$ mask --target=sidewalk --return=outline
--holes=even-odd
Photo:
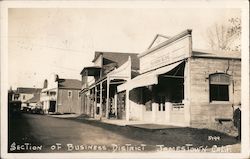
[[[49,114],[48,116],[59,118],[74,118],[88,120],[93,121],[97,121],[101,123],[112,124],[110,125],[121,126],[127,126],[132,128],[136,128],[141,129],[154,131],[152,130],[161,130],[171,128],[177,128],[180,126],[176,126],[161,124],[156,124],[143,121],[130,121],[119,119],[109,119],[103,118],[100,120],[101,119],[90,118],[82,115],[76,114],[65,114],[55,115]]]
[[[46,114],[47,116],[59,118],[76,118],[82,115],[78,114]]]

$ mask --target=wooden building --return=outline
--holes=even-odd
[[[81,88],[81,82],[80,80],[72,79],[65,79],[61,78],[60,79],[58,75],[55,75],[54,80],[53,78],[49,80],[46,79],[44,82],[44,87],[41,92],[41,97],[40,99],[44,109],[45,113],[75,113],[79,114],[81,113],[80,100],[80,95],[79,95]]]
[[[22,87],[18,87],[16,91],[15,90],[12,98],[14,98],[11,100],[16,101],[21,101],[22,103],[22,108],[25,107],[26,107],[30,104],[26,101],[28,101],[39,94],[40,94],[40,93],[42,89],[40,88],[36,88]]]
[[[100,118],[126,119],[125,100],[125,94],[123,93],[117,94],[117,86],[138,75],[139,63],[138,59],[137,54],[133,53],[125,53],[103,52],[95,52],[95,56],[93,60],[94,66],[89,67],[85,67],[81,72],[82,79],[81,100],[81,104],[82,112],[90,117],[102,119]]]
[[[144,121],[148,123],[167,124],[174,125],[198,127],[209,127],[218,121],[228,121],[232,119],[233,109],[233,105],[241,102],[241,57],[240,52],[206,51],[193,49],[192,44],[192,30],[186,30],[175,36],[163,38],[157,35],[148,49],[144,52],[138,55],[140,66],[140,75],[117,87],[117,92],[125,92],[126,96],[126,108],[129,112],[126,119]]]

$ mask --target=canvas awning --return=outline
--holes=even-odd
[[[158,84],[158,76],[162,74],[164,74],[170,71],[182,63],[184,61],[181,61],[174,63],[158,69],[146,73],[138,76],[125,83],[120,85],[117,87],[117,91],[120,92],[127,90],[131,90],[135,88],[151,85],[156,84]]]

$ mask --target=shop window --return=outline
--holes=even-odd
[[[68,91],[68,98],[72,98],[72,91]]]
[[[222,73],[217,73],[209,76],[210,88],[210,102],[215,101],[229,101],[229,92],[230,76],[226,74]]]

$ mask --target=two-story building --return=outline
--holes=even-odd
[[[213,127],[215,123],[232,120],[233,114],[233,105],[238,104],[241,100],[241,52],[199,50],[193,49],[192,38],[192,30],[186,30],[172,37],[170,37],[158,34],[148,48],[140,54],[124,54],[101,52],[96,52],[95,57],[93,61],[95,66],[84,68],[81,73],[82,77],[81,102],[82,112],[91,117],[100,118],[110,118],[121,119],[129,121],[141,121],[145,123],[163,124],[196,127],[204,127],[208,128]]]
[[[35,96],[39,95],[42,89],[40,88],[34,88],[22,87],[18,87],[16,91],[14,91],[14,93],[12,97],[12,100],[17,101],[21,101],[22,103],[22,107],[27,107],[29,104],[29,102],[26,102],[31,99]]]
[[[81,105],[83,114],[96,118],[116,118],[121,119],[125,118],[125,94],[123,93],[117,94],[117,86],[138,75],[139,61],[136,53],[128,53],[106,52],[95,52],[95,56],[93,60],[94,66],[86,67],[81,71],[82,80],[81,99]]]
[[[59,78],[59,76],[54,74],[54,78],[46,79],[44,81],[44,86],[41,92],[41,95],[40,100],[44,110],[46,114],[47,113],[75,113],[79,114],[81,113],[80,102],[80,98],[79,93],[81,89],[81,82],[80,80],[72,79],[67,79]]]

